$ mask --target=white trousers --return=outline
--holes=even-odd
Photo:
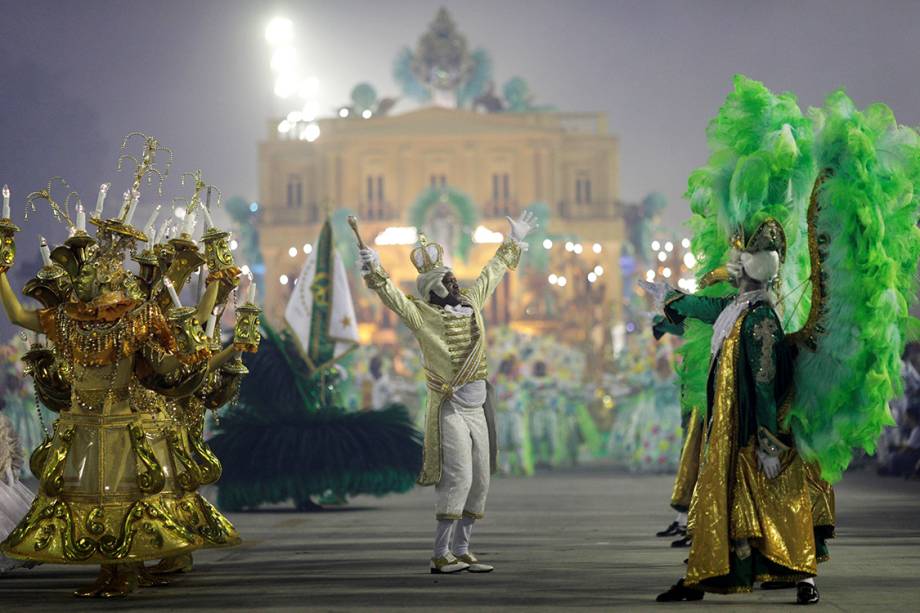
[[[477,519],[483,517],[490,481],[490,457],[488,428],[483,407],[465,408],[452,401],[448,401],[442,406],[441,419],[442,476],[435,489],[437,495],[436,516],[438,520],[455,520],[465,516]]]

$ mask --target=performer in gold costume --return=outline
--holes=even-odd
[[[374,251],[359,242],[367,286],[376,292],[386,306],[397,313],[419,342],[429,391],[422,468],[417,482],[422,485],[435,485],[437,496],[436,512],[437,526],[434,551],[430,566],[431,573],[486,572],[493,570],[492,566],[481,563],[468,549],[474,521],[483,517],[491,474],[496,468],[496,438],[485,350],[485,335],[482,308],[507,271],[517,267],[525,237],[536,227],[534,216],[526,210],[517,220],[509,219],[512,230],[472,286],[462,291],[452,272],[442,262],[443,248],[421,237],[419,245],[412,251],[411,260],[418,271],[417,286],[421,298],[406,296],[392,283]]]
[[[755,581],[810,581],[818,572],[812,513],[812,498],[806,478],[806,466],[796,451],[792,436],[782,426],[784,408],[790,399],[793,359],[767,288],[779,271],[780,262],[785,256],[785,237],[781,225],[768,219],[741,245],[730,271],[740,293],[727,299],[690,296],[662,285],[645,284],[648,290],[663,300],[665,316],[674,324],[691,317],[713,325],[712,354],[709,383],[709,404],[703,443],[704,453],[691,502],[688,529],[692,539],[686,576],[658,600],[699,600],[705,591],[728,593],[750,590]]]
[[[40,480],[39,492],[29,511],[0,547],[6,556],[45,563],[100,564],[97,581],[74,594],[81,596],[123,596],[141,585],[165,584],[146,570],[143,561],[186,555],[208,544],[233,544],[239,540],[231,524],[195,492],[203,477],[193,454],[204,455],[197,445],[197,417],[201,410],[192,394],[231,396],[245,370],[239,359],[240,351],[256,349],[258,342],[257,322],[240,310],[233,344],[221,350],[214,308],[219,296],[225,300],[236,281],[232,260],[212,269],[209,282],[197,307],[182,307],[177,292],[203,260],[191,235],[203,185],[198,179],[182,236],[152,248],[152,218],[144,233],[130,224],[143,176],[152,171],[157,141],[146,137],[144,154],[119,217],[101,218],[102,193],[92,223],[98,228],[95,239],[85,232],[85,213],[79,207],[76,225],[53,199],[49,189],[38,193],[71,228],[71,237],[52,252],[43,245],[44,267],[23,291],[46,307],[37,311],[22,307],[5,274],[15,259],[14,227],[8,218],[0,221],[0,299],[12,323],[47,336],[50,348],[38,344],[24,357],[42,403],[59,413],[52,435],[30,457],[31,470]],[[149,248],[135,258],[141,266],[138,275],[126,270],[123,260],[139,241]],[[222,249],[217,243],[206,246],[209,260]],[[157,252],[171,254],[158,263]],[[252,304],[239,308],[258,311]]]

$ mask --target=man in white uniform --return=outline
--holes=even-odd
[[[411,260],[418,271],[417,286],[421,299],[405,295],[392,283],[374,251],[368,248],[360,249],[365,282],[414,334],[422,351],[429,394],[427,408],[423,464],[418,480],[420,485],[435,485],[437,496],[436,512],[437,524],[434,552],[430,567],[432,573],[449,573],[461,571],[486,572],[493,570],[492,566],[481,563],[468,549],[473,523],[483,517],[491,472],[495,469],[496,441],[485,351],[485,336],[482,307],[507,270],[516,268],[526,236],[536,227],[534,216],[526,211],[516,220],[508,219],[511,225],[510,237],[505,240],[471,287],[462,290],[451,270],[443,265],[443,248],[421,237],[419,245],[412,251]]]

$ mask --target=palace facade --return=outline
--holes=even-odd
[[[317,120],[319,132],[307,140],[278,132],[278,121],[269,122],[268,139],[259,145],[259,235],[266,268],[265,311],[271,322],[280,323],[288,296],[325,217],[343,209],[358,217],[363,238],[379,252],[383,265],[403,291],[415,293],[415,271],[408,258],[418,230],[444,245],[461,285],[474,279],[508,228],[504,216],[517,216],[523,208],[533,207],[545,222],[517,274],[513,274],[500,286],[485,315],[490,325],[506,324],[528,333],[552,333],[570,341],[606,345],[611,325],[619,319],[622,291],[618,260],[625,237],[618,195],[618,142],[609,133],[604,113],[517,112],[489,113],[447,108],[431,107],[391,116],[339,117]],[[351,268],[352,288],[363,339],[379,343],[396,342],[395,319],[362,284],[357,268]]]

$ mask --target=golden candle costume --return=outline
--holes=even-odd
[[[221,351],[218,330],[208,339],[202,327],[218,300],[223,302],[236,282],[233,264],[214,270],[197,308],[180,306],[177,292],[204,260],[190,234],[203,183],[196,174],[196,189],[182,236],[160,244],[130,224],[142,177],[152,171],[154,154],[160,149],[155,139],[145,138],[144,154],[119,218],[92,218],[98,229],[96,239],[86,234],[82,209],[76,227],[47,190],[39,194],[72,227],[72,237],[45,256],[45,266],[23,291],[46,306],[37,312],[21,307],[5,275],[15,252],[9,220],[1,220],[0,297],[12,323],[47,335],[48,347],[38,344],[24,357],[42,403],[59,414],[52,436],[32,453],[30,467],[41,483],[32,507],[0,546],[8,557],[47,563],[102,565],[96,583],[75,593],[79,596],[122,596],[139,585],[165,584],[145,571],[144,560],[177,559],[202,546],[233,545],[239,540],[231,524],[196,492],[199,485],[220,473],[199,443],[202,407],[195,395],[227,397],[246,369],[237,361],[241,350],[254,350],[258,340],[250,330],[236,334],[234,344]],[[124,258],[138,241],[149,247],[134,259],[141,265],[138,275],[125,269]],[[152,235],[153,217],[145,230]]]

